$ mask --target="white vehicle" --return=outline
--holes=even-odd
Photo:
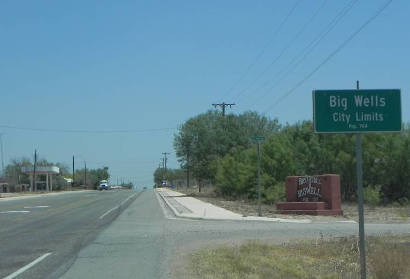
[[[110,190],[110,186],[108,185],[108,181],[106,180],[101,180],[98,188],[100,191],[103,190]]]

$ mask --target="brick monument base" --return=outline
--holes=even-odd
[[[324,174],[326,175],[308,176],[290,176],[286,178],[286,198],[287,202],[278,203],[276,206],[280,213],[285,214],[296,214],[319,215],[343,215],[341,208],[340,176],[335,174]]]

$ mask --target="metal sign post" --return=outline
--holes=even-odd
[[[262,140],[263,142],[265,138],[260,136],[256,136],[258,137],[253,137],[252,140],[257,143],[258,164],[258,216],[262,217],[261,202],[261,151],[260,144]]]
[[[385,89],[359,90],[359,81],[356,82],[356,90],[317,90],[313,91],[313,115],[314,131],[317,133],[356,133],[356,148],[357,195],[359,216],[359,241],[361,272],[361,278],[366,279],[366,266],[365,243],[364,220],[363,197],[362,140],[362,132],[400,132],[402,128],[401,103],[401,93],[400,89]]]
[[[362,175],[363,177],[362,158],[362,135],[359,131],[356,135],[356,161],[357,183],[358,210],[359,214],[359,247],[360,253],[361,275],[361,279],[366,279],[366,264],[365,243],[364,220],[363,197],[364,196],[363,191],[363,180]],[[359,81],[357,81],[356,86],[359,91]]]

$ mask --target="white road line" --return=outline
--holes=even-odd
[[[20,211],[1,211],[0,214],[15,213],[29,213],[31,212],[26,210],[22,210]]]
[[[130,196],[121,202],[120,204],[109,210],[99,217],[99,219],[102,219],[107,215],[113,211],[117,209],[121,206],[125,204],[128,200],[135,196],[137,194],[134,194]]]
[[[134,194],[130,196],[123,201],[122,200],[121,205],[125,204],[128,200],[135,196],[137,194]]]
[[[23,208],[27,209],[40,208],[47,208],[51,206],[26,206]]]
[[[107,215],[113,211],[117,209],[118,209],[119,206],[115,206],[115,207],[109,210],[99,217],[99,219],[102,219]]]
[[[21,268],[15,272],[11,274],[6,277],[2,278],[5,279],[12,279],[18,276],[22,273],[29,269],[43,260],[47,257],[53,253],[46,253],[38,258],[27,265]]]

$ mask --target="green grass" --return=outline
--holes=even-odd
[[[189,278],[224,279],[273,279],[277,278],[300,279],[321,278],[325,279],[342,278],[351,279],[360,278],[360,271],[358,247],[357,239],[353,238],[321,239],[311,242],[300,242],[292,244],[273,245],[256,242],[251,242],[238,246],[224,246],[216,248],[203,249],[191,255],[188,267]],[[392,237],[394,236],[376,238],[368,237],[367,242],[368,278],[379,279],[403,279],[410,278],[410,236]]]

